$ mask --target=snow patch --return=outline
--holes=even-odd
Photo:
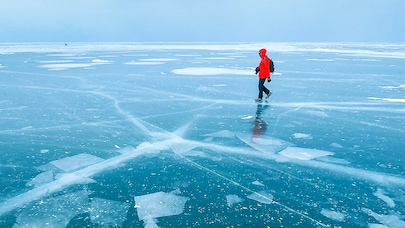
[[[156,65],[165,64],[165,62],[152,61],[146,62],[148,61],[129,61],[131,62],[127,62],[123,64],[130,65]]]
[[[372,97],[368,97],[368,99],[375,100],[379,100],[395,103],[405,103],[405,98],[382,98]]]
[[[386,89],[391,89],[389,90],[394,89],[405,89],[405,83],[404,85],[394,86],[381,86],[381,88]]]
[[[192,67],[188,68],[176,69],[172,71],[174,74],[185,75],[221,75],[225,74],[240,75],[252,75],[252,71],[250,70],[242,70],[236,69],[224,68],[198,67]]]

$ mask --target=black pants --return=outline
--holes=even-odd
[[[266,80],[266,78],[262,79],[260,77],[259,82],[259,86],[258,84],[259,91],[258,98],[261,99],[263,98],[263,91],[265,94],[269,94],[270,91],[264,86],[264,84]]]

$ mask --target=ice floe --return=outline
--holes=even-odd
[[[320,157],[327,156],[335,154],[334,153],[327,151],[320,150],[314,149],[305,148],[295,147],[289,147],[279,152],[279,154],[289,158],[292,158],[302,160],[309,160]]]
[[[90,62],[80,63],[75,63],[72,61],[67,60],[62,62],[60,61],[56,61],[53,63],[45,64],[38,66],[49,70],[66,70],[74,68],[90,68],[95,66],[104,64],[108,64],[112,63],[112,62],[108,60],[94,59]]]
[[[162,192],[158,192],[134,197],[137,213],[139,220],[147,221],[151,219],[182,214],[184,210],[185,203],[189,200],[189,198],[168,193]]]

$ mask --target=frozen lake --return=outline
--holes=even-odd
[[[147,44],[137,43],[3,44],[0,50],[0,227],[202,227],[210,225],[216,227],[405,227],[405,140],[405,44],[284,43],[250,44]],[[258,78],[253,72],[259,61],[258,49],[265,47],[277,67],[271,83],[265,83],[274,94],[265,102],[256,104]]]

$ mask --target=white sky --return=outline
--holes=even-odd
[[[34,0],[0,0],[0,42],[84,42],[88,41],[107,42],[115,41],[140,42],[289,42],[293,41],[304,42],[405,42],[405,30],[403,26],[405,19],[405,0],[389,0],[385,1],[377,0],[268,0]]]

